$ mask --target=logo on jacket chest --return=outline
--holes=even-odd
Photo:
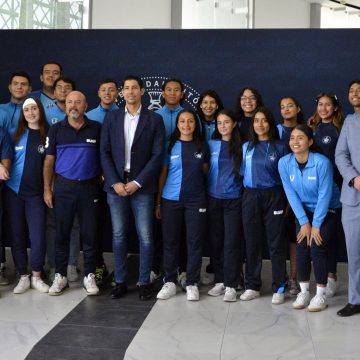
[[[270,161],[274,162],[274,160],[275,162],[277,158],[276,153],[270,153],[268,157]]]
[[[44,145],[39,145],[38,148],[38,153],[40,154],[44,154],[45,150],[45,149]]]
[[[331,143],[331,139],[332,140],[330,136],[325,136],[322,138],[322,142],[323,144],[327,144]]]
[[[194,155],[195,158],[198,159],[202,159],[203,157],[203,153],[201,152],[195,152]]]

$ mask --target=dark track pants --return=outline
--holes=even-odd
[[[163,253],[164,259],[163,261],[165,274],[165,281],[176,282],[179,256],[179,250],[181,239],[183,219],[185,220],[187,252],[187,265],[186,269],[187,277],[187,285],[195,285],[199,283],[202,258],[202,249],[206,220],[206,207],[204,203],[189,203],[181,201],[174,201],[162,199],[162,204],[161,211],[162,221],[163,241],[164,249]]]
[[[336,232],[336,226],[337,218],[336,211],[330,210],[324,220],[320,228],[320,233],[324,243],[320,247],[313,241],[310,247],[307,244],[306,239],[297,244],[297,262],[298,282],[306,282],[310,280],[311,266],[311,259],[313,263],[314,273],[317,284],[326,285],[328,272],[327,264],[328,258],[328,248],[329,240]],[[310,223],[312,223],[313,213],[306,211]],[[296,228],[297,234],[300,230],[300,225],[298,221],[296,221]]]
[[[22,196],[17,194],[6,185],[4,188],[4,201],[6,212],[6,224],[11,241],[11,249],[17,271],[22,275],[27,274],[27,240],[30,239],[31,253],[31,270],[38,272],[42,271],[45,259],[46,247],[45,233],[46,221],[46,206],[43,200],[43,196]]]
[[[236,288],[239,282],[240,262],[241,225],[242,221],[241,216],[241,199],[220,199],[208,197],[208,225],[211,244],[212,264],[214,269],[215,279],[215,283],[224,283],[224,286],[229,287]]]
[[[262,249],[263,241],[267,241],[272,268],[272,289],[274,293],[285,284],[286,278],[286,244],[284,218],[286,203],[285,195],[281,187],[265,189],[245,189],[242,202],[242,214],[246,252],[246,264],[245,283],[246,289],[250,289],[259,291],[261,287]]]

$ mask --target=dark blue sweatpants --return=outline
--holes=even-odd
[[[163,198],[161,209],[163,240],[163,260],[165,275],[165,281],[176,282],[177,272],[179,264],[179,249],[182,238],[182,233],[183,223],[185,220],[187,253],[187,264],[186,268],[187,278],[187,285],[197,285],[200,281],[200,274],[202,258],[202,249],[206,223],[206,207],[205,203],[177,201],[167,200]]]
[[[42,195],[36,196],[22,196],[17,194],[6,185],[4,188],[4,202],[6,214],[5,218],[11,242],[11,249],[16,269],[22,275],[27,274],[27,241],[30,240],[31,252],[31,267],[32,271],[41,272],[44,264],[46,249],[45,233],[46,219],[46,207]]]
[[[262,250],[264,241],[266,241],[269,249],[269,254],[272,266],[272,289],[274,293],[286,283],[286,249],[285,226],[285,215],[286,199],[282,187],[275,187],[267,189],[245,189],[243,194],[242,203],[242,214],[246,252],[246,264],[245,283],[246,289],[250,289],[259,291],[261,287]]]
[[[240,262],[241,226],[242,222],[241,215],[241,199],[218,199],[209,196],[208,201],[208,227],[211,244],[212,264],[214,269],[215,283],[224,283],[224,286],[229,287],[236,288],[239,282]]]
[[[320,233],[324,244],[317,246],[314,240],[309,248],[306,239],[297,244],[297,264],[298,282],[307,282],[310,280],[311,266],[311,260],[313,264],[314,273],[317,284],[326,285],[327,283],[328,267],[328,248],[329,242],[333,235],[336,234],[336,229],[337,219],[336,210],[329,209],[330,212],[328,212],[320,228]],[[313,213],[306,211],[310,223],[312,223]],[[300,232],[300,224],[296,219],[296,233]]]

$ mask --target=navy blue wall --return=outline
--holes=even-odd
[[[133,73],[144,77],[177,76],[196,91],[190,98],[190,103],[195,101],[196,94],[207,88],[213,88],[218,91],[227,107],[233,107],[239,89],[246,85],[258,88],[263,95],[266,105],[273,109],[279,120],[278,103],[280,97],[286,94],[294,95],[302,102],[306,115],[310,115],[314,110],[314,97],[321,91],[335,91],[345,106],[346,112],[350,111],[346,96],[346,86],[352,78],[360,77],[359,64],[360,57],[359,30],[97,30],[79,31],[63,30],[35,31],[0,31],[1,52],[0,83],[0,102],[6,102],[8,98],[7,86],[8,76],[12,71],[22,69],[29,72],[33,80],[33,89],[39,88],[39,67],[49,59],[55,59],[63,65],[66,74],[74,78],[78,84],[78,88],[84,91],[88,98],[90,107],[96,106],[97,102],[96,92],[98,81],[105,77],[113,77],[120,81],[126,74]]]
[[[316,95],[322,91],[332,91],[337,93],[344,106],[346,114],[351,111],[347,101],[347,85],[351,79],[360,77],[359,65],[360,61],[360,30],[151,30],[37,31],[15,31],[0,31],[1,56],[0,67],[0,102],[8,102],[7,86],[9,74],[15,70],[26,70],[33,80],[33,90],[40,87],[39,74],[41,65],[50,58],[62,63],[65,74],[75,79],[79,89],[86,94],[91,108],[97,105],[97,83],[103,78],[112,77],[119,81],[127,74],[136,74],[145,78],[148,92],[143,100],[148,103],[159,95],[159,86],[165,77],[178,77],[186,83],[186,99],[185,106],[195,106],[198,95],[203,89],[214,88],[220,93],[226,107],[233,108],[239,91],[242,87],[250,85],[260,90],[266,105],[272,109],[279,121],[278,100],[285,95],[292,95],[298,98],[303,105],[306,116],[310,116],[314,110]]]

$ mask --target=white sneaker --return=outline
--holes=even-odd
[[[50,288],[49,289],[49,295],[54,296],[61,295],[65,289],[69,287],[67,279],[67,277],[60,275],[62,274],[56,273],[55,276],[54,280]]]
[[[214,284],[214,280],[215,278],[214,274],[205,272],[204,275],[203,273],[200,280],[201,284],[205,285],[210,285]]]
[[[272,304],[277,305],[284,303],[285,299],[285,294],[283,293],[273,293],[272,300]]]
[[[31,288],[32,288],[44,293],[48,293],[49,289],[49,286],[45,283],[44,282],[41,278],[42,277],[36,277],[32,276],[31,279]]]
[[[199,299],[199,294],[198,287],[195,285],[188,285],[190,286],[186,286],[187,298],[188,301],[198,301]]]
[[[29,275],[25,275],[27,276],[21,276],[17,285],[14,289],[13,292],[15,294],[20,294],[25,293],[29,288],[30,290],[30,284]]]
[[[223,299],[223,301],[228,302],[235,302],[237,294],[235,288],[227,287],[226,288],[225,293]]]
[[[166,282],[162,287],[162,288],[157,295],[157,299],[166,300],[175,295],[176,293],[176,284],[173,282]]]
[[[85,276],[83,282],[83,286],[86,291],[87,295],[98,295],[99,291],[99,289],[97,285],[96,286],[95,274],[91,273],[89,273],[88,276]]]
[[[187,278],[186,276],[186,272],[181,272],[178,276],[177,281],[180,286],[181,286],[184,291],[186,291],[186,286],[187,288],[186,283]]]
[[[208,295],[213,296],[219,296],[225,293],[225,287],[223,283],[216,283],[214,287],[208,291]]]
[[[310,295],[309,291],[305,291],[307,292],[299,292],[295,301],[294,303],[293,301],[292,307],[295,309],[303,309],[309,305],[310,301]]]
[[[321,311],[327,308],[328,304],[327,305],[327,300],[326,295],[315,295],[311,300],[309,305],[307,309],[308,309],[309,312],[316,312]]]
[[[339,283],[338,281],[332,278],[328,278],[328,280],[326,288],[326,297],[328,298],[333,297],[336,293],[338,289]]]
[[[241,300],[245,301],[249,301],[254,299],[260,297],[260,293],[261,292],[250,289],[247,289],[240,297]]]
[[[67,277],[69,282],[75,282],[79,280],[79,276],[77,268],[75,265],[68,265],[67,268]]]

